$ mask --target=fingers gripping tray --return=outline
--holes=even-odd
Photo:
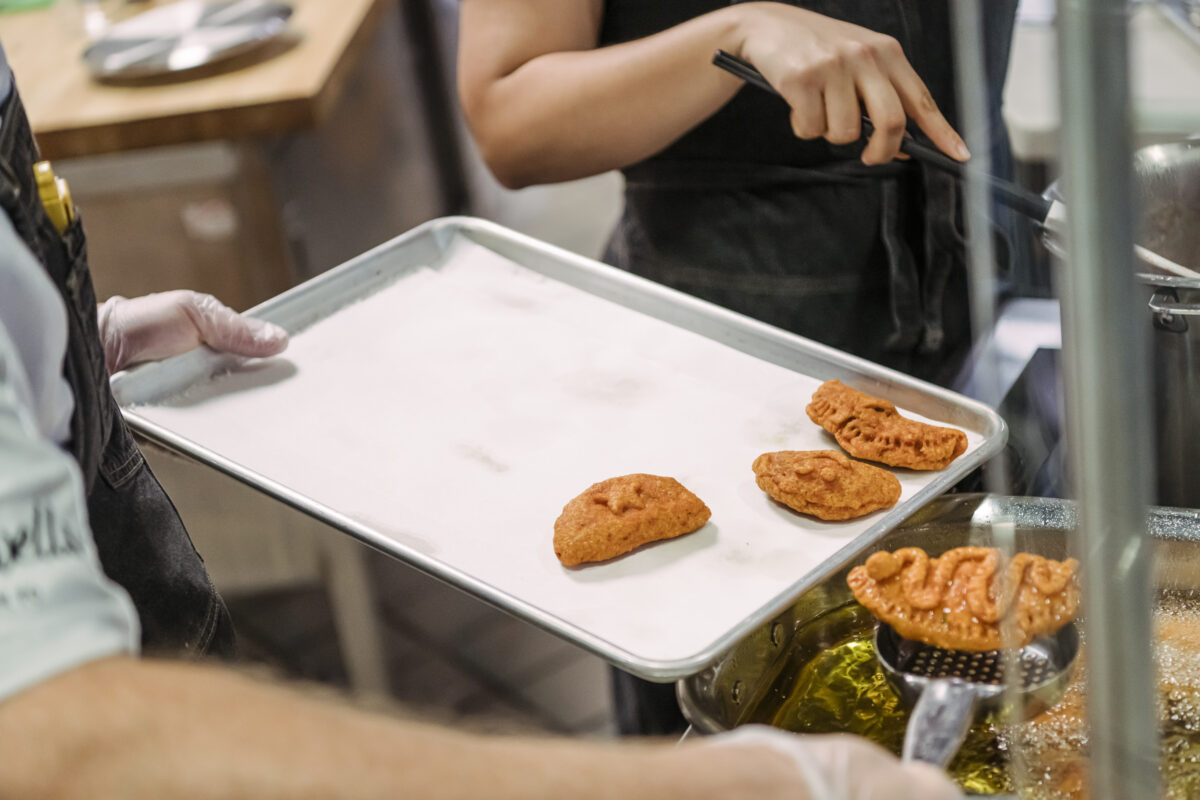
[[[130,424],[146,437],[222,471],[319,519],[363,542],[651,680],[668,681],[694,673],[1002,447],[1007,431],[998,414],[970,400],[475,218],[434,220],[252,309],[251,314],[282,325],[293,334],[288,351],[272,359],[241,361],[204,349],[115,375],[112,386]],[[960,428],[968,435],[968,450],[941,472],[894,471],[902,486],[898,504],[855,520],[828,523],[790,511],[758,490],[751,465],[761,452],[838,448],[832,437],[808,419],[804,409],[820,383],[833,378],[893,402],[908,416]],[[595,482],[634,472],[674,477],[708,504],[713,517],[695,533],[646,546],[610,561],[570,568],[560,565],[552,546],[554,522],[566,503]]]

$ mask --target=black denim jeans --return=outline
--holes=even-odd
[[[46,214],[39,197],[32,169],[39,154],[16,89],[0,107],[0,205],[59,291],[67,308],[69,334],[63,373],[75,395],[69,449],[78,462],[84,477],[91,526],[105,573],[128,591],[140,615],[144,651],[165,655],[233,655],[235,633],[225,604],[214,588],[176,510],[142,456],[112,396],[97,324],[97,303],[87,263],[85,236],[78,215],[61,234]]]

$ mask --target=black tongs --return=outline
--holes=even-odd
[[[1040,226],[1046,239],[1062,238],[1065,232],[1066,210],[1060,201],[1047,198],[1000,178],[975,170],[906,134],[901,143],[899,150],[912,158],[962,178],[970,171],[988,185],[996,198],[1017,212],[1030,218]],[[778,92],[753,65],[723,50],[718,50],[713,59],[714,64],[752,85],[778,96]],[[1135,254],[1142,261],[1164,272],[1194,279],[1200,279],[1200,273],[1178,264],[1140,245],[1135,244]],[[870,136],[875,129],[869,118],[862,116],[862,128],[864,136]]]
[[[1002,179],[982,173],[978,173],[1000,201],[1046,228],[1057,228],[1063,217],[1051,213],[1053,206],[1060,204]],[[933,147],[922,143],[911,136],[906,135],[900,144],[900,151],[912,158],[950,173],[960,178],[964,177],[968,169],[964,163],[955,160]],[[747,83],[779,96],[779,92],[771,85],[753,65],[723,50],[718,50],[712,60],[715,65],[740,78]],[[869,137],[875,129],[868,117],[862,116],[862,128],[864,137]]]

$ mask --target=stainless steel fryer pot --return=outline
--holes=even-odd
[[[1145,290],[1152,329],[1153,385],[1157,461],[1157,502],[1165,505],[1200,508],[1200,327],[1200,279],[1152,274],[1147,270],[1137,275]],[[1200,271],[1200,138],[1183,142],[1146,147],[1136,151],[1134,167],[1139,197],[1138,243],[1188,268]]]
[[[1139,261],[1137,278],[1145,294],[1153,360],[1154,427],[1157,476],[1155,502],[1168,506],[1200,508],[1200,403],[1196,399],[1200,390],[1200,279],[1162,273]],[[1185,141],[1144,147],[1134,153],[1137,225],[1136,243],[1186,268],[1200,272],[1200,137]],[[1048,250],[1060,260],[1065,256],[1060,239],[1047,235],[1043,240]],[[1056,183],[1047,190],[1048,197],[1060,195]]]
[[[830,641],[807,640],[804,624],[853,600],[845,580],[849,570],[872,552],[919,545],[933,556],[957,546],[990,546],[992,522],[1011,520],[1015,526],[1015,548],[1059,559],[1068,556],[1069,536],[1077,523],[1074,503],[1056,499],[964,494],[943,496],[927,505],[873,546],[847,562],[834,573],[798,598],[792,606],[755,630],[710,667],[677,683],[677,697],[694,734],[712,734],[767,717],[787,699],[771,691],[797,649],[822,650],[842,638],[838,630],[822,629]],[[1200,516],[1191,511],[1167,508],[1151,509],[1150,532],[1155,541],[1158,587],[1200,591]]]

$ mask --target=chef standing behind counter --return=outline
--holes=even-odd
[[[953,379],[970,343],[957,186],[949,176],[910,162],[894,161],[907,119],[942,151],[962,161],[968,154],[955,130],[953,47],[948,0],[811,0],[798,4],[696,0],[649,4],[640,0],[463,0],[461,11],[459,83],[463,107],[485,161],[500,181],[510,187],[557,182],[620,168],[625,178],[625,208],[605,254],[610,263],[848,352],[945,385]],[[999,103],[1017,1],[991,0],[983,4],[995,165],[1010,163]],[[719,48],[752,62],[792,105],[743,83],[710,64]],[[863,109],[877,129],[865,148],[857,143]]]
[[[881,364],[945,385],[955,380],[971,344],[958,185],[947,174],[895,158],[905,130],[922,134],[948,155],[963,161],[970,156],[956,130],[950,0],[805,0],[792,3],[715,0],[463,0],[460,14],[459,89],[465,114],[489,169],[509,188],[569,180],[620,168],[625,178],[624,209],[604,259],[629,271]],[[993,165],[1003,174],[1012,166],[1000,105],[1017,0],[985,0],[982,9]],[[681,723],[670,688],[647,685],[620,675],[616,687],[621,728],[629,733],[666,732]],[[743,84],[710,63],[718,48],[752,63],[788,102]],[[1021,251],[1011,215],[998,220],[1001,258]],[[876,129],[864,147],[859,141],[863,111]],[[631,692],[656,698],[622,702]]]

